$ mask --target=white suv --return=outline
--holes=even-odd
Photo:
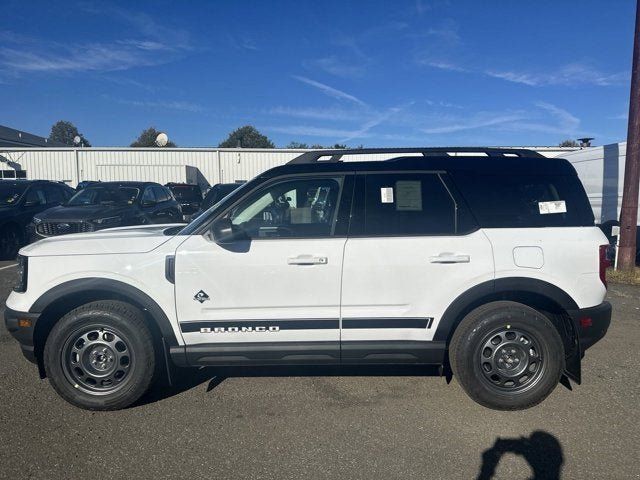
[[[267,171],[224,198],[188,226],[152,226],[120,228],[47,239],[21,249],[21,279],[7,300],[5,319],[8,329],[62,397],[79,407],[100,410],[122,408],[135,402],[148,388],[156,371],[171,371],[173,366],[216,366],[302,364],[431,364],[453,373],[471,398],[492,409],[519,409],[534,406],[550,394],[563,374],[580,384],[580,363],[585,350],[605,335],[611,319],[611,305],[604,301],[607,240],[595,223],[585,192],[572,166],[563,159],[547,159],[529,150],[461,149],[346,150],[309,152],[281,167]],[[372,161],[379,153],[394,157],[386,161]],[[365,161],[346,161],[347,156]]]

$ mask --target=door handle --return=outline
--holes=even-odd
[[[318,264],[320,265],[328,263],[328,258],[324,256],[303,255],[299,255],[296,257],[289,257],[286,262],[290,265],[314,265]]]
[[[451,263],[470,263],[470,255],[462,254],[456,254],[448,252],[443,252],[436,256],[429,257],[430,263],[442,263],[446,264]]]

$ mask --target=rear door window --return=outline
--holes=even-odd
[[[456,204],[439,173],[370,173],[366,175],[364,190],[364,199],[359,199],[358,215],[362,218],[357,220],[358,227],[354,233],[369,236],[451,235],[456,234]]]

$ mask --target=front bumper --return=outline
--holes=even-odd
[[[30,362],[37,363],[34,345],[34,333],[36,324],[40,314],[36,313],[17,312],[5,306],[4,316],[5,324],[7,329],[14,338],[19,342],[23,354]]]
[[[612,307],[609,302],[604,302],[599,305],[592,307],[578,310],[568,311],[569,315],[573,321],[582,353],[604,337],[611,323]]]

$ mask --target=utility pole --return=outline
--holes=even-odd
[[[627,140],[625,169],[623,193],[620,220],[620,242],[618,256],[618,270],[630,270],[635,267],[637,226],[638,204],[640,177],[640,0],[637,0],[633,56]]]

